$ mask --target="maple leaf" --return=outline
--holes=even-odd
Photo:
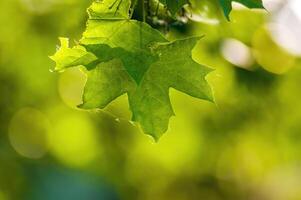
[[[190,39],[180,40],[168,43],[159,43],[152,49],[159,55],[159,59],[153,63],[145,75],[141,84],[137,85],[128,75],[122,64],[118,59],[99,64],[96,68],[88,72],[88,80],[84,92],[83,103],[80,108],[92,109],[90,108],[105,108],[112,100],[127,92],[130,105],[133,115],[133,120],[140,123],[145,133],[151,135],[157,140],[167,130],[169,118],[174,115],[169,97],[169,88],[173,88],[197,98],[213,101],[213,99],[210,88],[205,78],[211,70],[193,61],[191,51],[195,45],[199,38],[188,38]]]

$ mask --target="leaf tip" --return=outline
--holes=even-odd
[[[94,109],[92,107],[87,104],[87,103],[84,102],[76,106],[78,109],[85,109],[83,110]]]

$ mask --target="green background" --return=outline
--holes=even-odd
[[[205,1],[196,8],[204,11],[202,17],[210,21],[218,20],[219,24],[190,22],[185,25],[172,25],[167,35],[171,39],[182,38],[194,35],[205,35],[193,51],[194,59],[216,70],[207,77],[215,94],[216,105],[205,101],[198,100],[174,90],[170,90],[171,98],[176,115],[170,120],[169,130],[156,144],[151,137],[144,134],[137,125],[130,122],[130,114],[126,96],[121,97],[104,110],[85,112],[76,108],[81,102],[81,95],[85,77],[79,69],[69,69],[62,73],[52,73],[54,63],[47,57],[54,53],[59,36],[68,37],[74,43],[81,37],[87,17],[86,9],[92,1],[68,0],[0,0],[0,200],[75,200],[114,199],[169,200],[203,199],[207,200],[234,199],[247,199],[296,200],[301,199],[301,172],[300,168],[301,152],[301,95],[300,90],[301,64],[300,59],[284,51],[274,42],[265,26],[272,16],[268,12],[242,9],[234,10],[231,15],[231,23],[227,21],[211,1]],[[248,66],[238,67],[225,60],[220,50],[228,38],[242,42],[249,47],[253,61]]]

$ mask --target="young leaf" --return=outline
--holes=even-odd
[[[242,4],[249,8],[264,8],[262,0],[219,0],[220,3],[224,12],[224,13],[228,20],[229,20],[229,15],[232,9],[232,2],[234,2],[234,1]]]
[[[76,66],[83,65],[85,66],[94,61],[98,58],[93,54],[86,51],[84,47],[80,46],[79,45],[72,48],[69,48],[69,39],[67,38],[59,38],[60,40],[61,45],[57,52],[52,56],[49,57],[56,62],[56,66],[54,70],[57,71],[63,70],[63,69]]]

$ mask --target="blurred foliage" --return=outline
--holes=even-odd
[[[217,12],[209,0],[196,5],[188,23],[170,25],[167,35],[170,39],[187,37],[193,35],[206,35],[194,50],[194,59],[216,69],[208,78],[214,91],[217,105],[196,99],[171,89],[172,103],[177,116],[171,120],[169,131],[162,138],[159,143],[154,143],[152,139],[141,133],[139,127],[129,121],[130,115],[126,96],[122,96],[104,110],[87,112],[76,109],[76,105],[80,103],[80,97],[85,78],[78,69],[70,69],[59,75],[49,71],[55,64],[47,57],[55,51],[53,47],[59,36],[74,38],[80,38],[87,18],[86,9],[92,1],[66,0],[1,0],[0,5],[0,110],[0,200],[41,199],[92,199],[164,200],[169,199],[182,200],[191,199],[222,200],[220,199],[292,200],[301,199],[301,172],[300,168],[301,152],[301,95],[300,90],[301,64],[300,59],[281,48],[270,34],[267,24],[272,20],[273,13],[236,9],[231,13],[231,23],[222,17],[221,11]],[[227,39],[235,40],[245,45],[251,57],[251,62],[245,66],[234,65],[232,58],[224,55],[221,49]],[[227,51],[239,55],[241,49],[227,49]],[[206,14],[198,15],[198,10],[207,10]]]

